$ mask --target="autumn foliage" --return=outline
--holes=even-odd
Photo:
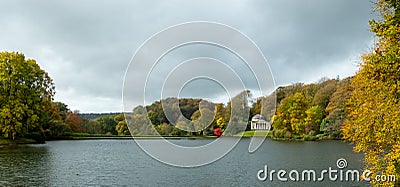
[[[214,135],[220,137],[222,135],[222,131],[221,128],[217,128],[215,129],[214,130]]]
[[[51,79],[46,72],[39,67],[35,60],[29,59],[25,59],[25,57],[22,53],[8,52],[1,52],[0,55],[0,134],[6,138],[10,138],[14,139],[18,137],[22,137],[32,132],[39,132],[43,131],[43,124],[48,122],[49,116],[51,112],[51,105],[54,93],[54,85]]]
[[[376,35],[377,41],[372,51],[362,57],[361,68],[354,78],[352,84],[355,89],[349,102],[349,118],[343,129],[344,138],[355,143],[355,150],[358,152],[363,152],[365,156],[366,168],[372,171],[373,175],[371,178],[375,178],[376,175],[395,175],[398,181],[400,177],[400,91],[400,2],[391,0],[378,0],[376,9],[380,12],[382,20],[374,20],[370,21],[371,29]],[[378,181],[372,180],[371,183],[376,186],[398,186],[399,184],[392,181]]]

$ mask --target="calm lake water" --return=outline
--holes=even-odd
[[[264,169],[264,165],[268,165],[268,170],[274,170],[284,169],[288,172],[292,170],[300,171],[307,169],[313,169],[319,172],[330,167],[337,169],[336,161],[340,158],[347,159],[348,166],[342,170],[355,169],[362,170],[362,155],[353,153],[351,145],[338,141],[306,142],[289,142],[268,140],[254,153],[248,153],[248,146],[251,139],[242,139],[230,153],[216,162],[205,166],[193,168],[180,168],[167,165],[159,162],[146,155],[136,144],[133,140],[99,140],[65,141],[50,141],[42,145],[29,145],[7,146],[0,147],[0,186],[367,186],[366,182],[348,182],[344,181],[330,182],[328,176],[321,182],[279,182],[275,173],[273,180],[260,181],[257,177],[258,170]],[[202,139],[198,140],[181,139],[171,141],[184,145],[195,145],[208,143],[213,140]]]

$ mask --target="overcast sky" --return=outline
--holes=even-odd
[[[50,74],[54,81],[56,88],[55,100],[66,103],[71,109],[83,112],[113,112],[122,111],[122,85],[125,71],[136,50],[150,37],[165,28],[185,22],[196,21],[210,21],[229,25],[239,30],[250,38],[259,46],[269,63],[277,86],[301,82],[309,83],[318,81],[322,77],[334,78],[338,75],[342,78],[353,75],[358,68],[359,56],[368,51],[373,41],[373,35],[369,31],[368,21],[374,17],[370,1],[360,0],[219,0],[188,1],[184,0],[156,1],[119,0],[115,1],[84,0],[62,0],[58,1],[44,0],[3,0],[0,7],[0,51],[21,51],[29,58],[36,59],[39,65]],[[221,50],[211,46],[193,46],[178,50],[163,61],[174,61],[176,65],[188,58],[209,55],[227,63],[234,63],[230,56],[211,52]],[[182,96],[223,98],[224,93],[222,88],[217,89],[218,84],[207,86],[210,82],[198,80],[197,84],[189,84],[182,92]],[[160,93],[159,88],[151,86],[163,81],[165,77],[155,76],[149,88],[149,93]],[[172,70],[161,66],[153,74],[166,75]],[[134,72],[139,74],[144,72],[139,68]],[[154,100],[159,95],[154,95]]]

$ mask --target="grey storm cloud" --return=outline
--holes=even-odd
[[[36,59],[40,66],[48,72],[56,84],[56,100],[64,102],[72,109],[77,109],[83,112],[105,112],[122,110],[122,87],[125,71],[135,51],[152,35],[170,26],[191,21],[213,21],[232,26],[248,36],[257,44],[268,60],[277,85],[285,85],[297,82],[313,82],[325,76],[330,78],[351,76],[356,72],[360,54],[368,52],[374,37],[369,31],[368,21],[376,16],[372,12],[372,3],[364,0],[295,0],[257,0],[187,1],[183,0],[161,1],[134,1],[128,0],[108,1],[86,0],[88,1],[68,0],[55,1],[45,0],[24,1],[20,0],[4,0],[0,7],[0,51],[21,51],[29,58]],[[215,58],[225,62],[244,75],[244,79],[251,82],[252,77],[237,58],[222,49],[217,49],[213,46],[200,45],[183,47],[167,55],[154,70],[150,80],[149,93],[153,93],[152,99],[160,99],[160,86],[173,66],[192,58],[202,56]],[[219,98],[226,93],[216,84],[204,80],[189,83],[182,91],[182,96]],[[146,73],[137,68],[136,74]],[[250,89],[255,86],[250,84]]]

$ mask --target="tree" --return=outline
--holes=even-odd
[[[67,116],[71,111],[68,107],[69,106],[61,102],[54,102],[53,104],[58,112],[61,118],[61,120],[65,121]]]
[[[100,123],[96,120],[91,120],[87,122],[86,125],[87,126],[85,132],[91,134],[103,134],[102,128],[102,124]]]
[[[161,101],[157,101],[151,104],[151,105],[146,107],[148,114],[149,117],[153,125],[159,125],[163,123],[169,123],[165,115],[163,110]]]
[[[261,114],[263,116],[269,121],[271,120],[274,115],[276,111],[276,97],[275,92],[270,95],[265,97],[261,97],[256,100],[252,105],[252,107],[250,111],[250,115],[249,122],[253,116],[257,114]]]
[[[50,139],[59,137],[64,136],[66,132],[71,132],[71,130],[70,126],[63,121],[61,120],[52,120],[50,121],[49,121],[47,129],[45,129],[45,133],[46,139]]]
[[[171,135],[172,132],[174,128],[175,127],[171,125],[166,123],[161,124],[163,125],[156,126],[158,131],[160,134],[161,135]]]
[[[203,103],[207,101],[201,99],[185,98],[181,98],[183,99],[179,99],[179,107],[182,113],[185,118],[190,119],[194,112],[200,109],[199,108],[200,103]]]
[[[249,102],[250,104],[251,92],[248,90],[244,90],[232,98],[230,102],[228,102],[227,107],[225,111],[225,115],[228,116],[223,120],[228,123],[227,127],[224,131],[225,134],[230,135],[234,135],[241,132],[245,131],[246,129],[249,117],[250,111]]]
[[[305,132],[305,125],[304,121],[306,117],[307,116],[305,112],[307,109],[307,103],[304,101],[306,100],[303,94],[299,93],[296,93],[290,101],[289,99],[289,107],[287,112],[289,113],[289,122],[291,125],[292,131],[299,135],[303,135]]]
[[[399,136],[400,132],[400,65],[400,1],[396,0],[377,0],[376,8],[380,13],[382,19],[377,21],[375,20],[370,21],[371,29],[375,34],[377,38],[374,48],[370,53],[363,56],[360,69],[355,76],[352,82],[354,89],[353,93],[350,99],[349,116],[343,127],[343,134],[345,139],[350,141],[355,142],[355,151],[365,153],[366,169],[371,170],[373,179],[376,175],[396,175],[396,179],[400,179],[400,140]],[[380,181],[372,180],[371,183],[377,186],[390,186],[399,185],[389,181]]]
[[[85,120],[81,118],[77,112],[78,111],[74,111],[69,113],[68,114],[65,121],[70,127],[73,132],[84,132],[85,130],[84,126],[85,124]]]
[[[323,87],[319,88],[315,95],[312,102],[312,105],[317,105],[321,107],[322,108],[326,108],[331,98],[332,94],[336,91],[337,87],[337,80],[327,80],[319,84]]]
[[[226,127],[226,123],[222,117],[219,117],[216,121],[217,127],[222,129]]]
[[[274,129],[286,131],[300,135],[303,135],[305,132],[305,123],[304,121],[307,115],[305,112],[307,109],[307,103],[304,101],[306,100],[303,93],[299,92],[293,95],[283,99],[281,105],[278,107],[276,116],[274,117],[274,121],[273,125]]]
[[[213,121],[215,116],[214,115],[213,111],[210,110],[210,109],[203,107],[192,114],[191,119],[193,122],[193,126],[195,131],[198,132],[199,135],[202,135],[204,130],[209,126],[210,126]]]
[[[119,136],[120,135],[130,135],[130,132],[128,128],[127,123],[125,119],[125,115],[124,114],[120,114],[116,116],[115,115],[114,119],[117,124],[115,128]]]
[[[188,124],[188,122],[184,120],[178,119],[178,121],[176,123],[175,128],[180,130],[181,135],[192,135],[192,134],[194,131],[193,123],[189,122]]]
[[[72,112],[68,109],[67,105],[61,102],[53,102],[51,106],[47,109],[49,114],[47,117],[48,118],[47,122],[42,125],[43,126],[45,139],[52,139],[60,137],[65,135],[65,133],[70,132],[72,131],[69,125],[65,122],[67,115]]]
[[[313,106],[306,110],[306,113],[307,117],[305,118],[305,122],[306,126],[305,133],[307,134],[311,131],[318,132],[320,128],[320,126],[324,116],[324,111],[320,106],[316,105],[317,106]]]
[[[46,72],[39,67],[35,60],[29,59],[25,59],[25,57],[22,53],[8,52],[1,52],[0,55],[0,131],[4,137],[14,139],[19,136],[23,136],[28,133],[34,131],[43,131],[42,124],[47,122],[48,108],[50,108],[54,93],[54,85],[52,80]]]
[[[214,129],[213,128],[218,126],[219,128],[224,129],[226,128],[226,121],[224,120],[225,114],[224,114],[226,111],[225,107],[223,103],[218,103],[216,104],[215,105],[214,111],[215,115],[214,120],[210,129]]]
[[[101,116],[103,117],[96,118],[95,121],[97,121],[101,126],[101,133],[105,134],[109,134],[116,135],[118,134],[116,130],[117,123],[112,116]]]
[[[128,134],[130,130],[130,134],[134,136],[137,135],[153,136],[158,134],[159,133],[155,131],[158,129],[157,125],[153,126],[152,122],[148,119],[147,113],[145,107],[141,106],[136,106],[138,107],[135,107],[132,114],[130,115],[126,114],[125,117],[128,118],[122,122],[124,123],[119,122],[116,128],[124,126],[125,131],[125,135],[129,135]],[[123,124],[127,122],[128,122],[126,129],[125,129],[126,124]],[[122,133],[121,132],[117,130],[120,135]],[[129,130],[127,131],[125,130],[127,129]],[[121,120],[123,116],[122,115]]]
[[[292,101],[290,101],[291,97],[286,97],[288,98],[283,99],[280,105],[278,106],[276,115],[273,118],[273,129],[276,130],[288,131],[292,131],[291,125],[290,122],[290,117],[288,112],[287,112],[289,109]]]
[[[353,77],[349,77],[340,81],[337,90],[333,93],[329,103],[325,110],[327,114],[325,128],[324,126],[323,131],[329,135],[330,137],[337,138],[341,138],[341,129],[343,125],[345,120],[347,119],[348,113],[347,109],[348,105],[348,101],[354,89],[353,88],[351,82]]]

